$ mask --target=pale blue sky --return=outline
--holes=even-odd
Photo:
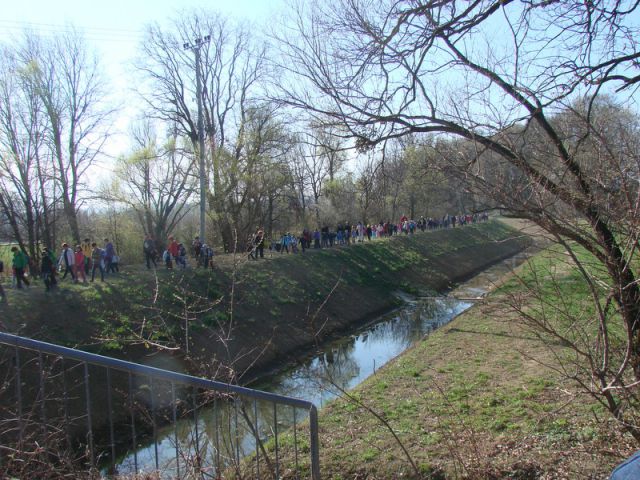
[[[116,97],[122,99],[130,96],[128,71],[142,36],[141,32],[147,24],[154,22],[163,23],[180,11],[195,8],[214,10],[238,19],[258,24],[267,23],[272,16],[282,12],[285,7],[285,0],[100,0],[12,0],[3,2],[0,11],[0,42],[7,42],[27,28],[44,35],[60,32],[72,25],[82,32],[90,49],[96,51],[102,68],[110,81]],[[115,123],[118,140],[111,142],[107,149],[112,156],[124,152],[126,141],[123,135],[126,129],[131,112],[121,111]]]
[[[108,71],[116,64],[127,61],[132,55],[140,39],[140,33],[146,24],[153,22],[164,22],[180,10],[192,8],[204,8],[216,10],[234,17],[252,22],[261,23],[284,9],[284,0],[183,0],[179,1],[159,0],[102,0],[98,2],[90,0],[14,0],[9,2],[4,2],[0,11],[0,41],[5,41],[18,34],[26,27],[43,34],[61,31],[71,24],[81,29],[88,43],[100,52]],[[120,71],[116,68],[114,72],[116,76],[120,76]]]

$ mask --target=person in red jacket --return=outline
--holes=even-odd
[[[74,264],[75,278],[75,282],[78,282],[82,276],[83,283],[87,283],[87,280],[85,272],[85,255],[81,246],[82,245],[77,245],[75,249],[74,256]]]
[[[168,251],[171,256],[172,260],[175,262],[177,258],[179,255],[179,245],[177,241],[175,240],[173,236],[169,236],[169,244],[167,248]]]

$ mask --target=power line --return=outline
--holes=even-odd
[[[146,37],[142,31],[103,27],[87,27],[75,28],[71,26],[29,22],[20,22],[0,20],[0,37],[13,38],[20,33],[31,30],[38,35],[44,38],[52,38],[59,34],[71,33],[76,32],[89,40],[93,40],[105,42],[134,42],[141,41]]]
[[[72,24],[57,24],[53,23],[31,22],[27,21],[7,20],[0,19],[0,24],[10,24],[6,28],[43,27],[62,30],[60,31],[70,31],[76,27]],[[111,27],[100,27],[96,26],[88,27],[82,26],[77,29],[81,31],[83,30],[102,31],[105,33],[113,33],[120,32],[135,35],[139,35],[141,34],[140,30]]]

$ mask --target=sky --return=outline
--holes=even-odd
[[[285,8],[285,0],[100,0],[5,0],[0,9],[0,42],[6,42],[19,35],[26,28],[46,36],[65,31],[71,25],[80,30],[92,50],[96,51],[101,65],[117,95],[129,96],[127,64],[131,62],[142,37],[141,33],[147,24],[157,22],[162,24],[182,10],[201,8],[218,11],[231,17],[256,23],[262,23]],[[127,115],[124,111],[115,126],[122,133],[128,123]],[[123,154],[116,141],[109,149],[111,155]]]

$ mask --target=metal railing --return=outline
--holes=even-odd
[[[40,464],[49,461],[58,465],[69,463],[85,468],[93,476],[112,476],[151,473],[161,478],[231,478],[238,477],[269,478],[320,478],[317,410],[311,402],[120,360],[0,332],[0,471],[11,471],[17,459],[23,465],[36,456]],[[302,423],[297,415],[302,409],[308,417],[308,423]]]

